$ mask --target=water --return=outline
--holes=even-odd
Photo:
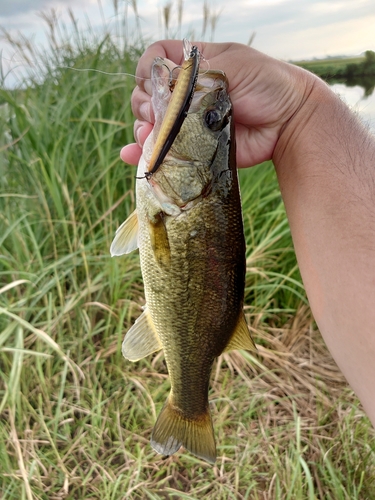
[[[351,109],[356,112],[375,134],[375,92],[374,88],[375,84],[375,78],[371,81],[364,81],[354,82],[350,84],[346,83],[335,83],[331,84],[331,88],[348,104]]]

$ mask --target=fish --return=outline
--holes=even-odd
[[[226,76],[224,71],[200,68],[200,52],[184,41],[184,61],[181,68],[176,69],[171,61],[159,57],[154,60],[151,71],[152,99],[155,121],[153,131],[146,140],[138,166],[136,185],[136,209],[118,229],[110,249],[112,256],[127,254],[139,247],[146,302],[143,312],[126,334],[122,346],[123,357],[134,362],[163,349],[171,385],[170,392],[154,426],[151,437],[151,445],[155,451],[169,457],[182,447],[202,459],[214,465],[217,457],[214,429],[208,401],[210,376],[214,360],[224,352],[234,349],[256,350],[243,311],[246,263],[241,201],[237,174],[233,115]],[[170,77],[178,71],[177,79]]]

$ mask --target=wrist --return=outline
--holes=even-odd
[[[306,86],[306,93],[298,109],[283,127],[274,151],[273,159],[280,181],[292,175],[295,181],[313,176],[325,183],[337,174],[337,169],[350,185],[350,191],[357,191],[362,187],[373,186],[374,180],[373,168],[368,167],[373,164],[374,139],[370,132],[342,100],[320,79],[313,75]]]
[[[338,98],[321,79],[310,73],[296,68],[299,73],[295,79],[294,90],[296,102],[296,107],[292,114],[284,124],[281,129],[278,140],[274,149],[273,158],[274,166],[280,166],[285,163],[288,164],[297,157],[304,154],[315,142],[315,136],[320,133],[319,121],[323,120],[323,115],[327,114],[328,118],[332,116],[333,108],[337,105],[336,101]]]

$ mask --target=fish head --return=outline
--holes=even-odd
[[[171,214],[176,214],[191,207],[214,190],[225,186],[229,177],[228,172],[236,166],[229,163],[234,158],[233,151],[234,145],[232,125],[232,107],[228,92],[228,82],[224,72],[217,70],[200,70],[188,112],[179,131],[162,163],[155,173],[147,178],[148,187],[159,201],[164,211]],[[143,151],[143,162],[138,172],[139,176],[148,170],[148,165],[172,95],[173,81],[179,71],[167,59],[157,58],[154,62],[152,70],[152,105],[155,117],[155,125],[152,133],[146,142]],[[143,185],[146,179],[142,179]]]

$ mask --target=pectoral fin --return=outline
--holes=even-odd
[[[244,349],[247,350],[256,351],[256,347],[253,341],[244,316],[245,315],[241,314],[236,328],[228,344],[223,352],[226,352],[232,350]]]
[[[138,248],[138,220],[137,211],[135,210],[117,230],[113,241],[111,245],[110,250],[111,256],[118,256],[129,253]]]
[[[161,343],[157,334],[151,317],[147,308],[142,314],[135,322],[135,323],[126,334],[122,346],[122,353],[125,358],[131,361],[137,361],[161,349],[162,347]]]
[[[149,222],[149,229],[151,244],[154,254],[155,258],[157,262],[160,267],[168,267],[170,264],[171,255],[170,248],[167,231],[165,226],[164,219],[164,214],[161,212],[155,216],[154,220]]]

